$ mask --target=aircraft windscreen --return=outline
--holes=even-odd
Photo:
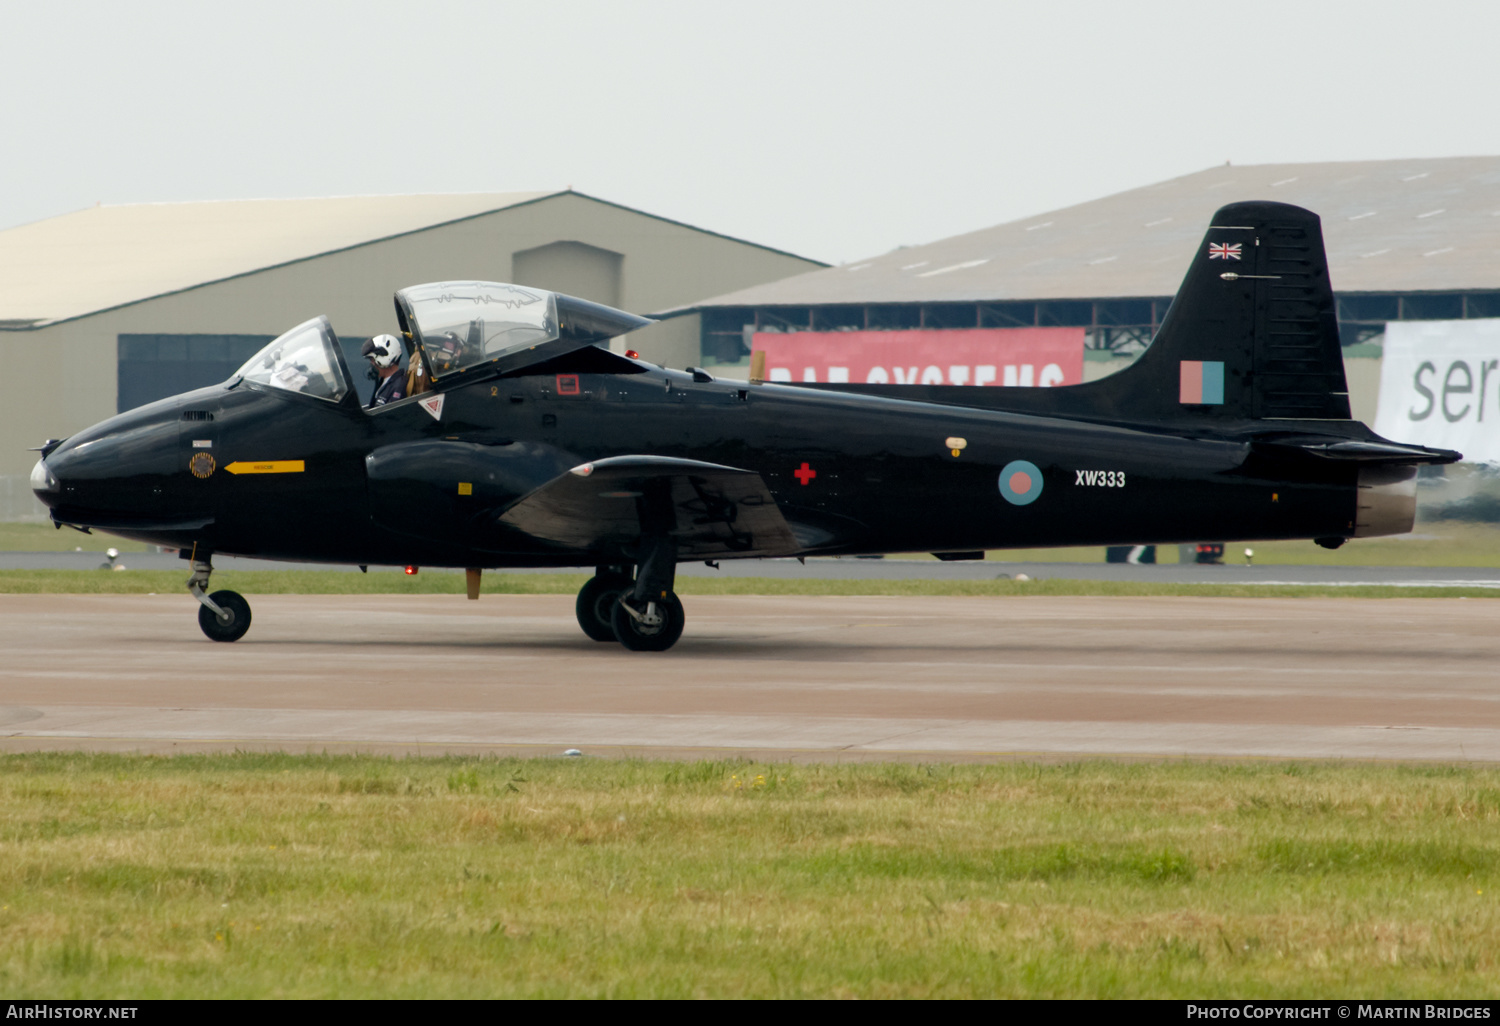
[[[480,364],[557,339],[559,335],[555,296],[550,292],[507,284],[486,282],[448,282],[407,288],[401,293],[409,303],[429,364],[436,377]]]
[[[349,386],[335,353],[336,337],[327,318],[320,316],[295,327],[268,344],[238,371],[238,375],[246,380],[335,402],[341,401]]]

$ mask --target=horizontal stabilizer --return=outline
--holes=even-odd
[[[514,502],[501,516],[499,521],[537,539],[569,548],[626,553],[647,533],[665,533],[677,540],[679,558],[789,554],[800,548],[761,475],[751,471],[693,460],[642,455],[605,458],[575,467]]]
[[[1438,449],[1374,439],[1332,439],[1322,437],[1306,439],[1278,439],[1256,443],[1266,447],[1280,449],[1292,449],[1314,456],[1332,460],[1357,462],[1363,464],[1410,465],[1455,463],[1462,458],[1460,453],[1450,450]]]

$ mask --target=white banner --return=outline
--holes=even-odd
[[[1471,320],[1390,322],[1386,328],[1375,432],[1395,441],[1458,450],[1466,462],[1500,463],[1500,318]]]

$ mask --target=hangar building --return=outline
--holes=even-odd
[[[40,515],[26,478],[36,457],[25,450],[51,437],[63,437],[124,409],[226,378],[270,339],[310,317],[326,313],[341,336],[357,379],[367,390],[357,348],[368,335],[395,330],[391,295],[403,286],[447,279],[502,280],[543,287],[644,314],[825,266],[806,259],[569,191],[204,202],[101,206],[0,232],[0,520]],[[698,317],[689,315],[631,334],[631,346],[653,361],[679,366],[698,362]]]
[[[1322,215],[1355,416],[1373,423],[1378,389],[1380,344],[1388,321],[1500,318],[1500,156],[1411,160],[1218,167],[1060,210],[714,297],[673,312],[701,314],[704,362],[746,365],[755,333],[930,332],[940,345],[945,333],[975,329],[1074,328],[1083,341],[1083,380],[1093,380],[1125,365],[1150,341],[1216,208],[1235,200],[1268,199],[1301,205]]]

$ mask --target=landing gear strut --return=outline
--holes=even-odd
[[[685,617],[681,603],[673,591],[677,552],[676,540],[669,535],[662,534],[643,538],[641,545],[641,558],[633,589],[621,596],[612,611],[611,623],[615,637],[626,648],[635,651],[664,651],[676,643],[684,629]]]
[[[235,642],[248,631],[251,623],[250,604],[239,594],[231,590],[221,590],[208,595],[207,591],[212,571],[211,554],[206,554],[202,559],[194,558],[191,563],[192,572],[187,582],[188,590],[201,606],[198,616],[199,625],[205,635],[212,640],[222,642]]]

